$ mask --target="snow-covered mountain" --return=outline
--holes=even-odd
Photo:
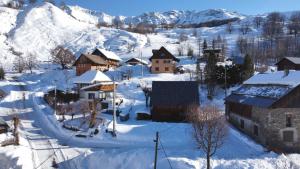
[[[13,61],[16,52],[20,52],[25,56],[29,54],[33,54],[37,56],[39,60],[45,61],[50,59],[50,51],[58,45],[63,45],[69,49],[77,55],[83,52],[90,52],[96,47],[103,48],[117,52],[126,52],[129,45],[135,47],[144,46],[147,40],[145,36],[121,30],[110,28],[98,28],[93,24],[82,22],[68,14],[68,13],[49,3],[38,3],[34,5],[28,5],[20,10],[13,9],[5,7],[0,7],[0,51],[1,64],[5,66]]]
[[[158,25],[163,24],[178,24],[182,25],[197,24],[203,23],[216,20],[224,20],[237,18],[239,19],[243,19],[247,16],[234,12],[228,11],[224,9],[212,9],[201,11],[178,11],[176,10],[164,12],[152,12],[144,13],[140,15],[136,16],[131,16],[127,17],[123,16],[112,16],[105,13],[85,9],[78,6],[69,6],[69,13],[78,20],[96,24],[101,23],[111,24],[115,18],[122,21],[126,24],[132,24],[136,25],[140,23],[154,24]]]

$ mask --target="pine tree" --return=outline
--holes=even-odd
[[[207,49],[208,45],[207,47],[207,43],[206,39],[204,39],[203,46],[202,50],[203,48],[203,53],[205,49]]]
[[[207,63],[205,69],[206,73],[206,77],[205,79],[207,83],[207,95],[208,99],[212,99],[213,98],[216,84],[216,68],[217,58],[214,52],[211,52],[209,55]]]
[[[0,67],[0,80],[3,80],[5,77],[5,72],[3,68],[4,67]]]
[[[254,73],[254,65],[252,60],[250,56],[251,55],[246,54],[245,59],[244,57],[243,72],[243,80],[246,80],[250,78]]]

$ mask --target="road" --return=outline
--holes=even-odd
[[[60,165],[59,167],[64,169],[75,168],[70,166],[66,161],[67,159],[64,153],[64,149],[68,149],[68,147],[59,145],[57,140],[52,138],[50,136],[46,135],[42,128],[40,123],[36,120],[32,101],[29,98],[30,92],[26,90],[26,86],[23,83],[11,80],[12,88],[11,93],[7,96],[7,100],[11,100],[11,105],[12,111],[8,111],[7,115],[11,117],[17,115],[20,119],[21,123],[20,124],[20,136],[26,139],[28,142],[32,151],[32,162],[35,169],[43,169],[52,168],[52,164],[53,158]]]

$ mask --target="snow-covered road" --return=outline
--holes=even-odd
[[[45,134],[41,126],[42,124],[37,121],[35,117],[35,113],[31,113],[36,110],[32,109],[34,107],[29,95],[32,94],[26,90],[26,86],[20,82],[13,81],[11,90],[5,101],[11,101],[10,107],[15,111],[7,111],[7,116],[13,116],[17,115],[21,120],[20,129],[20,136],[26,139],[28,142],[33,153],[28,155],[32,156],[32,162],[35,169],[39,168],[41,169],[47,168],[51,168],[53,159],[55,159],[57,163],[60,163],[60,168],[68,169],[73,167],[68,165],[65,161],[67,160],[64,154],[64,149],[68,149],[68,147],[59,145],[57,140],[52,138]]]

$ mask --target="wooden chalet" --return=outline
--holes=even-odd
[[[300,57],[286,57],[282,59],[275,64],[277,66],[277,70],[281,71],[282,70],[300,70]]]
[[[219,62],[224,62],[225,57],[222,55],[222,50],[218,48],[206,48],[208,49],[204,49],[203,52],[204,59],[207,61],[209,57],[214,56],[216,57],[218,63]]]
[[[101,100],[111,99],[114,87],[112,80],[102,72],[97,70],[91,70],[86,72],[80,76],[75,78],[72,82],[77,85],[77,91],[78,89],[80,95],[80,99],[84,99],[90,101],[94,100],[95,99],[103,99]]]
[[[185,121],[188,108],[193,105],[199,105],[199,95],[198,86],[197,82],[191,81],[153,81],[152,83],[151,102],[151,112],[152,120],[155,121],[177,122],[181,122]]]
[[[85,54],[81,54],[80,56],[75,62],[73,66],[76,66],[76,76],[79,76],[86,72],[90,70],[95,70],[104,71],[108,69],[109,68],[108,64],[105,60],[100,57],[96,55]]]
[[[114,68],[119,66],[120,62],[122,61],[119,56],[118,56],[114,53],[113,52],[102,49],[100,49],[96,48],[92,53],[92,55],[96,55],[100,57],[108,63],[108,64],[109,69],[110,67]]]
[[[149,60],[151,61],[151,72],[154,73],[174,73],[176,69],[176,63],[180,61],[180,60],[170,53],[165,47],[162,47],[158,50],[152,50],[153,55],[151,56]]]
[[[300,75],[300,71],[277,71],[279,72],[257,74],[248,80],[238,89],[232,92],[229,96],[225,98],[226,114],[230,122],[239,129],[253,138],[271,150],[278,150],[286,152],[300,152]]]
[[[128,59],[125,63],[127,64],[132,65],[134,66],[135,65],[148,65],[148,62],[139,58],[132,58]]]
[[[74,66],[76,66],[76,76],[79,76],[87,71],[92,70],[106,71],[107,70],[111,68],[116,68],[121,60],[117,55],[112,52],[104,50],[105,49],[95,49],[92,54],[81,54],[79,58],[77,59],[73,65]]]

